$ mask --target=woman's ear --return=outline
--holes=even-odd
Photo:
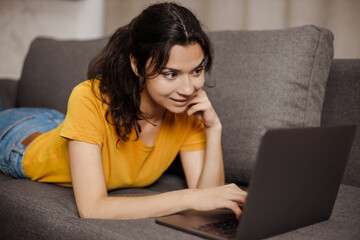
[[[135,74],[135,75],[139,76],[138,74],[137,63],[137,59],[134,58],[132,54],[129,55],[131,66],[132,69]]]

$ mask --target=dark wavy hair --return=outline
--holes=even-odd
[[[159,74],[168,61],[171,48],[175,45],[186,46],[197,42],[201,47],[203,51],[205,59],[205,72],[209,71],[211,67],[213,54],[212,47],[207,35],[203,30],[200,23],[193,13],[186,8],[174,3],[158,3],[150,6],[141,12],[141,14],[132,20],[128,25],[118,28],[102,51],[89,63],[88,74],[88,79],[100,79],[99,87],[101,100],[108,105],[105,118],[108,122],[114,125],[117,134],[122,141],[129,141],[129,135],[134,127],[138,138],[141,130],[138,120],[146,119],[140,109],[141,93],[144,89],[146,77]],[[137,61],[138,77],[132,70],[129,56],[131,54]],[[146,62],[151,58],[152,73],[146,73]],[[113,122],[109,122],[109,113],[111,115]]]

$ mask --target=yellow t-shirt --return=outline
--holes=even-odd
[[[39,136],[31,143],[24,156],[23,166],[25,174],[33,180],[54,183],[59,185],[71,187],[71,180],[67,142],[71,139],[99,145],[102,150],[102,159],[107,190],[129,187],[143,187],[151,184],[157,180],[170,165],[179,151],[193,151],[204,149],[206,141],[203,124],[193,116],[189,117],[185,114],[175,114],[167,111],[163,122],[151,147],[144,144],[140,139],[136,140],[136,134],[133,128],[129,141],[125,142],[121,141],[116,145],[118,138],[114,126],[108,123],[105,118],[107,106],[99,98],[98,80],[94,82],[95,95],[92,89],[92,80],[87,80],[74,88],[69,99],[67,112],[65,120],[55,129]]]

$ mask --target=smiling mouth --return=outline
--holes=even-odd
[[[176,99],[170,98],[174,103],[175,101],[175,104],[179,106],[183,106],[187,105],[187,104],[190,100],[192,98],[184,99]]]
[[[171,99],[177,102],[187,102],[191,99],[181,99],[183,100],[175,99]]]

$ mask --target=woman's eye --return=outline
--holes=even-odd
[[[204,69],[203,67],[201,68],[199,68],[192,72],[194,73],[191,73],[195,76],[197,76],[201,75],[201,74]]]
[[[168,79],[172,79],[176,78],[177,74],[175,73],[174,73],[168,72],[170,73],[162,73],[162,75],[166,77]]]

